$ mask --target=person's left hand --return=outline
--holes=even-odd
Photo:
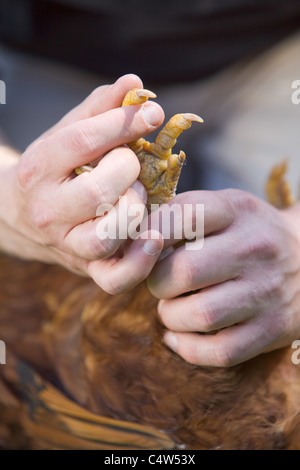
[[[157,263],[148,279],[148,286],[152,294],[160,299],[158,310],[161,319],[167,330],[164,336],[165,343],[187,361],[198,365],[227,367],[240,363],[259,354],[288,345],[300,335],[300,209],[299,204],[281,212],[269,204],[245,192],[237,190],[224,190],[215,192],[199,191],[179,194],[168,205],[178,204],[183,208],[185,204],[204,204],[205,224],[203,249],[188,251],[182,245]],[[166,242],[165,248],[172,249],[176,243],[173,239]],[[159,209],[169,218],[166,208]]]

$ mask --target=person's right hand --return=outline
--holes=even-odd
[[[117,213],[122,198],[126,197],[127,208],[134,204],[146,204],[146,190],[137,180],[140,169],[138,158],[125,144],[145,135],[160,126],[164,117],[161,107],[151,101],[139,106],[120,107],[126,92],[133,87],[143,87],[141,80],[135,75],[122,76],[113,86],[106,85],[98,88],[82,103],[70,112],[58,123],[29,146],[21,157],[10,165],[0,165],[0,188],[1,201],[0,213],[1,249],[7,252],[25,258],[60,264],[77,273],[92,277],[98,285],[108,292],[114,294],[133,287],[147,277],[160,254],[163,244],[161,234],[151,233],[147,240],[139,238],[132,242],[117,239],[100,240],[95,231],[100,218],[96,216],[97,208],[104,204],[113,205]],[[98,163],[93,171],[76,176],[72,169],[98,159]]]

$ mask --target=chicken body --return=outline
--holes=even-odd
[[[0,396],[3,423],[2,440],[0,426],[0,447],[17,446],[18,439],[11,440],[8,429],[18,431],[20,446],[27,444],[30,448],[93,448],[94,442],[87,440],[84,445],[75,438],[82,427],[92,425],[88,414],[75,423],[69,419],[65,425],[65,408],[77,405],[96,416],[132,423],[160,433],[154,444],[150,439],[148,448],[224,449],[281,449],[300,448],[300,368],[290,360],[294,351],[288,348],[265,354],[240,365],[230,368],[197,367],[186,362],[166,347],[161,340],[163,328],[158,319],[156,311],[157,300],[153,298],[143,284],[128,293],[114,296],[104,293],[91,280],[79,278],[60,267],[22,261],[3,256],[0,260],[1,290],[0,336],[7,346],[7,364],[0,366],[3,392]],[[42,415],[49,405],[44,402],[47,398],[42,386],[34,386],[22,396],[18,392],[24,390],[24,375],[17,371],[15,358],[23,360],[38,374],[69,400],[56,407],[51,416],[57,419],[59,430],[66,432],[70,439],[60,441],[56,430],[54,442],[50,438],[51,421]],[[138,426],[136,436],[130,436],[129,448],[137,448]],[[103,448],[120,448],[114,439]],[[101,428],[95,432],[101,442]],[[13,417],[17,408],[15,423]]]
[[[7,353],[6,364],[0,365],[0,448],[63,449],[300,449],[300,367],[292,361],[293,350],[288,348],[261,355],[247,362],[231,368],[197,367],[186,362],[162,343],[163,328],[157,316],[157,302],[143,283],[128,293],[112,296],[103,292],[92,280],[80,278],[60,267],[14,259],[3,255],[0,259],[0,340],[5,342]],[[171,150],[180,132],[190,126],[192,120],[200,120],[196,115],[175,115],[165,127],[153,145],[141,139],[133,144],[142,166],[140,178],[147,188],[151,203],[164,203],[174,196],[185,154],[172,155]],[[270,198],[282,206],[290,201],[286,184],[282,181],[284,170],[274,172],[267,190]],[[87,166],[77,169],[77,173],[92,171],[92,167]],[[131,96],[124,105],[133,103]]]

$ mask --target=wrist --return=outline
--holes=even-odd
[[[1,168],[5,166],[11,165],[17,162],[20,156],[20,152],[14,148],[5,143],[0,138],[0,164]]]
[[[13,148],[0,144],[0,251],[10,255],[16,256],[23,259],[34,260],[50,263],[56,262],[53,253],[46,247],[35,241],[20,228],[20,222],[22,219],[22,209],[18,195],[17,169],[20,153]]]

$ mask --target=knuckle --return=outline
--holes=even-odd
[[[259,208],[259,203],[257,198],[253,195],[245,191],[237,189],[228,189],[224,191],[227,193],[227,199],[229,204],[234,211],[249,213],[257,212]]]
[[[119,147],[115,149],[116,154],[116,158],[119,158],[122,165],[127,174],[129,173],[134,181],[138,178],[141,168],[140,163],[137,156],[136,155],[131,149],[124,147]]]
[[[234,346],[227,343],[215,342],[211,347],[210,351],[207,351],[209,359],[209,363],[215,367],[224,368],[228,368],[236,365],[239,361],[238,355],[236,350]],[[188,362],[192,364],[199,365],[203,364],[203,351],[199,350],[199,345],[197,341],[182,345],[178,348],[178,353]]]
[[[105,279],[103,279],[101,287],[108,293],[112,295],[117,295],[128,291],[140,283],[145,278],[147,274],[139,269],[137,271],[133,270],[127,271],[125,276],[123,270],[113,273]]]
[[[101,283],[101,287],[103,290],[109,294],[114,296],[122,293],[124,290],[122,283],[119,283],[108,278],[108,279],[102,281]]]
[[[254,230],[250,232],[247,239],[241,240],[237,247],[237,257],[240,261],[260,259],[258,260],[266,265],[280,259],[280,255],[282,251],[282,243],[276,234],[272,232],[264,232],[259,228],[258,230]]]
[[[91,258],[97,259],[101,259],[103,258],[105,253],[106,253],[104,245],[104,242],[97,237],[96,238],[91,239],[89,248],[90,248],[92,254]]]
[[[82,124],[70,135],[69,149],[77,154],[83,155],[91,153],[95,150],[95,144],[90,133],[86,125]]]
[[[270,260],[276,258],[279,254],[279,247],[277,241],[272,237],[264,235],[261,232],[255,239],[252,247],[254,252],[259,255],[260,259]]]
[[[250,293],[250,301],[251,303],[256,309],[261,310],[262,307],[264,307],[265,303],[269,301],[269,297],[268,286],[265,284],[260,284],[255,281],[248,281],[248,285],[249,285],[251,290]]]
[[[246,281],[249,287],[249,299],[251,306],[259,311],[265,308],[266,305],[276,305],[281,304],[288,303],[288,299],[289,295],[286,290],[283,274],[277,273],[275,272],[268,276],[264,276],[264,282],[258,282],[257,280],[249,279]]]
[[[88,105],[89,113],[89,115],[94,116],[98,115],[100,109],[107,110],[106,102],[103,98],[105,95],[109,86],[110,85],[102,85],[97,87],[89,94],[89,95],[86,100],[86,104]]]
[[[103,91],[104,87],[102,85],[97,87],[90,93],[89,97],[92,102],[96,104],[97,103],[98,103],[100,98],[101,98]]]
[[[199,321],[199,325],[201,329],[201,331],[206,332],[208,332],[214,330],[218,328],[218,323],[219,319],[216,311],[213,306],[210,302],[204,301],[202,300],[199,306],[198,311]]]
[[[238,354],[236,350],[234,345],[227,343],[221,342],[217,342],[217,343],[214,348],[214,358],[215,356],[214,364],[218,367],[226,368],[231,367],[236,364],[238,363]]]
[[[93,255],[93,258],[98,259],[103,259],[108,257],[114,254],[116,250],[112,240],[108,239],[102,240],[97,236],[98,237],[93,237],[90,243],[90,249]]]
[[[257,284],[256,282],[248,281],[248,283],[251,289],[251,301],[256,308],[260,307],[260,305],[264,303],[266,299],[266,291],[265,287]]]
[[[273,273],[273,274],[268,280],[267,287],[270,298],[277,299],[286,297],[285,296],[286,288],[286,284],[285,282],[283,273]]]
[[[39,203],[36,203],[31,205],[29,212],[29,219],[32,226],[36,231],[46,231],[50,227],[54,220],[54,215],[52,210],[48,207],[44,205]]]
[[[268,335],[273,341],[281,338],[286,335],[286,333],[290,328],[288,316],[278,314],[274,319],[272,316],[272,319],[267,326]]]
[[[188,363],[196,365],[200,364],[199,354],[198,351],[197,345],[194,341],[188,345],[188,347],[181,346],[181,348],[179,344],[178,352],[181,357],[185,359]]]
[[[259,253],[261,258],[268,260],[274,259],[278,257],[280,252],[280,247],[276,239],[272,237],[264,237],[260,236],[260,239],[257,248],[258,253]]]
[[[269,236],[260,232],[260,233],[250,235],[246,243],[241,243],[238,249],[239,258],[243,260],[248,259],[254,259],[258,258],[262,262],[270,262],[278,257],[280,253],[280,247],[275,239],[271,236]]]
[[[124,146],[120,146],[115,148],[105,155],[103,160],[108,162],[113,161],[113,166],[118,173],[124,175],[124,179],[128,184],[128,188],[137,179],[140,173],[141,168],[140,163],[137,156],[132,150]]]
[[[178,265],[176,270],[180,279],[179,278],[179,283],[183,286],[188,289],[194,289],[195,285],[195,281],[197,277],[197,274],[198,270],[196,265],[190,261],[184,263],[184,259],[183,261],[180,256],[178,260]]]
[[[96,203],[98,205],[105,204],[109,199],[109,191],[106,184],[100,185],[96,178],[91,178],[88,173],[84,173],[80,176],[82,180],[81,185],[81,192],[84,196],[85,201],[92,207],[94,207]]]

